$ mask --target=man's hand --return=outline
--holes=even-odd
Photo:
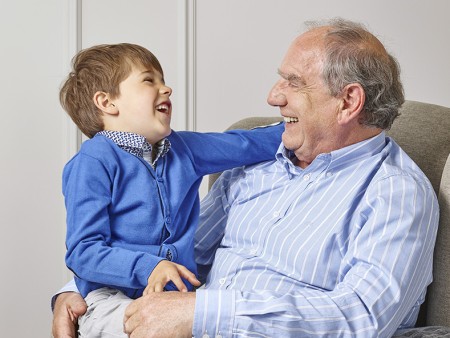
[[[54,307],[54,313],[52,329],[53,338],[77,338],[77,323],[78,317],[84,314],[87,309],[87,304],[81,296],[80,294],[73,292],[66,292],[57,296]]]
[[[127,308],[125,312],[124,325],[124,332],[128,334],[130,338],[151,338],[156,337],[160,338],[167,337],[171,338],[174,337],[180,338],[187,337],[191,338],[193,324],[195,305],[195,292],[162,292],[160,293],[150,293],[132,302]]]
[[[179,291],[184,292],[188,291],[186,286],[183,282],[181,278],[182,277],[189,281],[192,285],[196,286],[200,286],[201,282],[197,279],[195,275],[182,265],[177,264],[166,260],[161,260],[156,266],[152,272],[148,279],[148,284],[143,293],[145,296],[150,292],[162,292],[165,286],[169,281],[173,282]]]

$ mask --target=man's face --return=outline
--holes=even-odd
[[[152,69],[144,69],[141,67],[133,67],[129,76],[119,84],[119,96],[113,100],[119,112],[120,130],[139,134],[145,137],[152,145],[170,134],[171,108],[171,102],[169,98],[172,92],[171,88],[166,86],[160,73]]]
[[[337,113],[340,101],[330,95],[327,87],[324,83],[321,76],[323,61],[323,29],[317,29],[300,36],[292,43],[279,69],[280,80],[273,86],[268,97],[268,103],[273,106],[279,106],[281,115],[286,119],[286,126],[282,138],[285,147],[294,152],[299,161],[299,165],[309,164],[318,154],[332,150],[332,143],[336,135],[337,119]]]

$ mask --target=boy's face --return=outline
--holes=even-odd
[[[172,92],[171,88],[166,86],[160,73],[152,69],[145,69],[141,67],[134,66],[129,76],[119,84],[119,96],[112,100],[118,111],[118,116],[114,124],[114,129],[122,131],[131,132],[144,136],[149,143],[153,144],[168,136],[171,132],[170,124],[171,118],[171,102],[169,98]]]

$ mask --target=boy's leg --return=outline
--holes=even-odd
[[[123,321],[125,310],[128,305],[132,300],[119,291],[111,288],[103,288],[90,292],[85,298],[88,308],[86,314],[80,317],[78,321],[79,325],[79,338],[125,338],[129,337],[123,332]]]

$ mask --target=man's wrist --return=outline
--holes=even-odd
[[[55,294],[53,296],[51,300],[51,307],[52,311],[54,310],[54,306],[56,301],[56,298],[60,295],[67,292],[72,292],[79,293],[78,289],[75,283],[74,279],[72,279],[62,288]]]
[[[222,290],[200,289],[196,291],[194,319],[192,332],[194,337],[201,337],[206,334],[210,336],[214,336],[231,337],[233,332],[235,313],[235,302],[236,294],[235,290]]]

